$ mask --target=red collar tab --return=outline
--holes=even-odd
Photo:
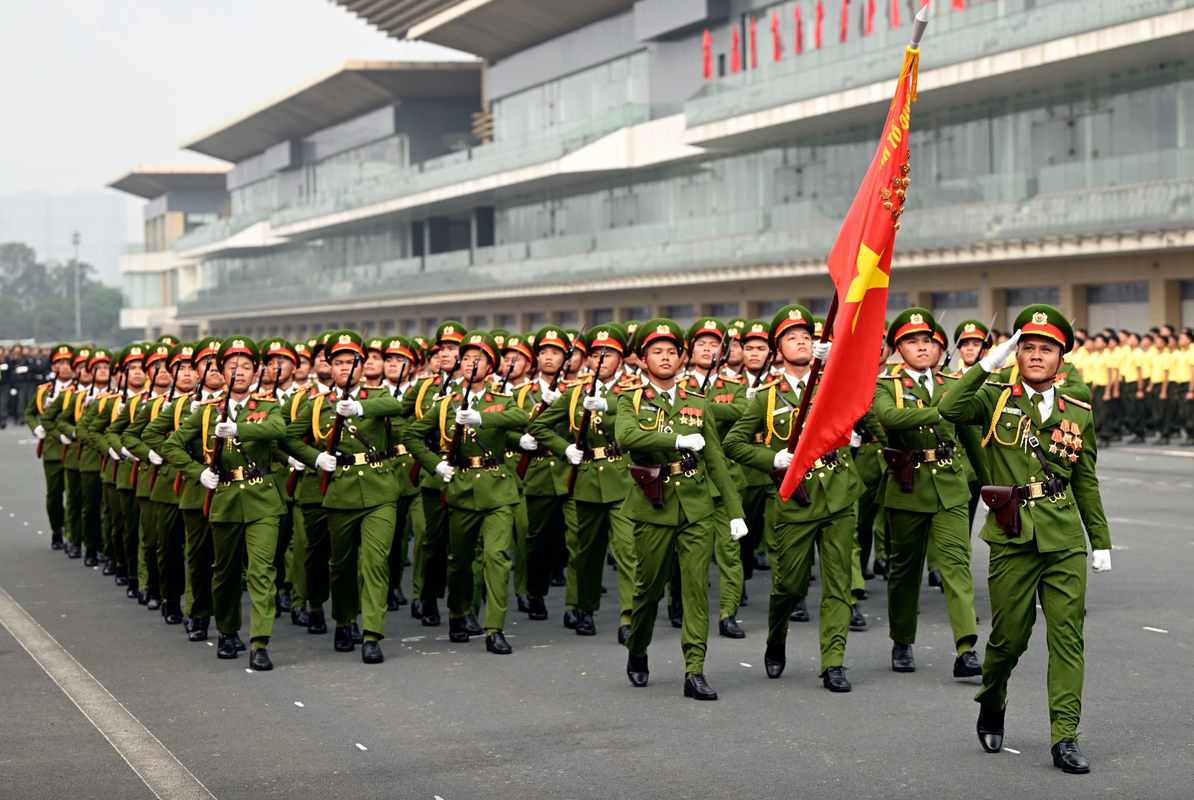
[[[1022,389],[1021,385],[1017,385],[1012,388],[1012,392],[1013,396],[1018,397],[1022,396]]]
[[[944,385],[944,381],[942,377],[940,375],[936,375],[938,376],[935,376],[937,384],[940,385]]]
[[[911,389],[914,385],[914,381],[909,377],[905,377],[903,380],[904,386]]]

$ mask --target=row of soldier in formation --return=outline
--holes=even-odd
[[[6,428],[10,420],[19,421],[30,401],[37,386],[51,379],[50,360],[51,350],[48,345],[41,348],[14,342],[10,348],[0,344],[0,429]]]
[[[413,616],[436,627],[445,593],[451,642],[484,636],[489,653],[511,653],[504,632],[511,572],[520,613],[545,621],[549,586],[566,583],[564,625],[594,636],[607,554],[617,566],[618,640],[629,649],[627,675],[636,688],[649,683],[648,653],[659,604],[670,593],[669,616],[681,631],[686,697],[715,700],[703,670],[709,630],[708,573],[713,560],[720,572],[719,634],[744,637],[735,617],[754,567],[772,569],[764,672],[773,679],[784,673],[789,620],[803,619],[815,548],[820,557],[820,677],[830,692],[851,691],[843,666],[848,631],[866,627],[859,609],[871,563],[886,576],[893,671],[913,673],[918,601],[925,565],[945,596],[957,652],[954,677],[982,677],[978,733],[988,751],[1000,749],[1008,676],[1027,645],[1038,591],[1048,628],[1053,758],[1067,772],[1088,769],[1075,741],[1081,702],[1087,529],[1097,572],[1111,568],[1109,533],[1099,497],[1089,388],[1063,356],[1075,344],[1071,326],[1055,308],[1031,306],[1016,319],[1016,335],[993,347],[981,321],[965,321],[954,333],[963,371],[941,371],[949,337],[926,309],[910,308],[891,321],[876,353],[874,402],[846,447],[822,454],[787,502],[775,490],[792,459],[787,442],[815,359],[829,359],[832,346],[807,308],[789,304],[770,321],[700,319],[686,330],[672,320],[600,325],[582,334],[549,325],[529,336],[473,329],[445,321],[430,340],[329,331],[306,343],[239,337],[133,344],[116,353],[62,345],[52,352],[56,379],[39,388],[25,415],[41,443],[54,545],[115,577],[125,591],[200,642],[215,617],[219,658],[236,659],[242,644],[242,581],[250,595],[250,667],[267,671],[274,618],[286,611],[312,634],[328,632],[325,607],[330,598],[334,648],[379,664],[388,611],[406,603],[399,584],[413,536]],[[991,510],[980,534],[991,546],[992,633],[980,664],[971,572],[971,524],[980,498]]]

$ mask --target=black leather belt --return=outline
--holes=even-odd
[[[383,461],[387,460],[391,457],[388,451],[380,451],[374,450],[367,453],[341,454],[336,454],[336,462],[338,466],[356,466],[379,463]]]
[[[583,456],[583,461],[615,460],[620,458],[624,452],[616,445],[608,445],[606,446],[585,450]]]
[[[255,465],[251,467],[238,467],[230,471],[220,473],[220,482],[227,484],[237,482],[254,481],[272,473],[269,465]]]

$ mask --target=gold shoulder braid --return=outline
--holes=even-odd
[[[439,415],[440,451],[451,441],[446,437],[447,424],[447,415],[450,408],[453,397],[453,393],[449,390],[448,394],[442,399]]]
[[[327,439],[331,434],[332,429],[334,425],[334,420],[325,433],[321,433],[319,426],[319,420],[322,407],[325,401],[325,393],[320,393],[314,399],[312,403],[312,424],[313,444],[318,445],[322,441]]]
[[[989,429],[981,444],[984,449],[992,438],[1000,445],[1011,447],[1018,446],[1023,431],[1029,421],[1026,417],[1021,417],[1017,423],[1013,440],[1009,442],[1000,439],[997,433],[998,421],[1006,406],[1012,391],[1010,387],[1003,390],[996,404]]]

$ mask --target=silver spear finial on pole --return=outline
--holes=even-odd
[[[920,9],[915,18],[910,46],[913,49],[918,49],[929,20],[930,13],[928,3]]]

